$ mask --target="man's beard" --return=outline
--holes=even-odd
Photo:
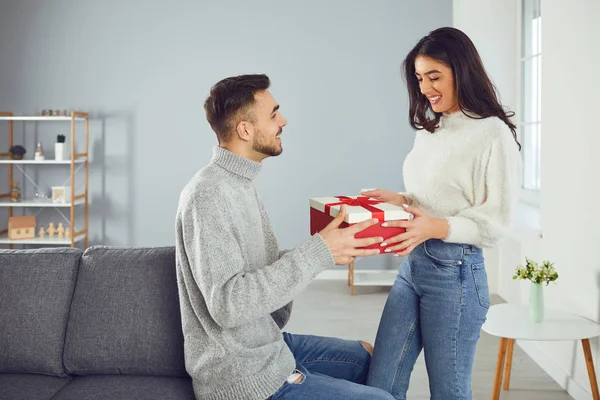
[[[269,156],[279,156],[282,152],[282,147],[280,141],[275,140],[275,143],[268,143],[263,134],[259,131],[256,136],[256,138],[253,144],[253,150],[262,154]]]

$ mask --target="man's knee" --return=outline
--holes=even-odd
[[[359,341],[364,348],[372,355],[373,353],[373,345],[367,342],[363,341]]]

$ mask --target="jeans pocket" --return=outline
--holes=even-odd
[[[279,399],[281,395],[288,391],[291,386],[301,385],[306,380],[306,375],[302,372],[296,369],[294,371],[277,391],[266,400],[275,400]]]
[[[490,298],[487,274],[484,263],[475,263],[471,267],[474,283],[479,301],[480,305],[486,309],[490,308]]]
[[[463,251],[462,246],[452,243],[446,243],[440,240],[435,239],[431,239],[423,242],[423,251],[428,258],[439,264],[452,265],[462,265]]]

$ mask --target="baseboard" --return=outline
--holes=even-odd
[[[315,277],[315,280],[348,280],[348,269],[332,269],[330,270],[325,270]],[[355,269],[355,274],[360,274],[369,273],[376,274],[389,273],[391,270],[385,270],[377,269],[379,270],[372,269],[374,270],[368,269]],[[396,272],[392,271],[394,273]]]
[[[517,340],[517,345],[531,358],[555,381],[571,396],[576,400],[589,400],[591,397],[591,393],[585,388],[577,382],[565,371],[549,356],[544,352],[540,348],[535,342],[529,341],[523,341]]]

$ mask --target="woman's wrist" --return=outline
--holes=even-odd
[[[397,194],[396,200],[395,200],[394,204],[400,207],[404,204],[408,204],[408,201],[405,196],[401,194]]]
[[[447,238],[449,233],[449,222],[447,219],[439,218],[435,218],[434,229],[434,234],[433,238],[443,240]]]

